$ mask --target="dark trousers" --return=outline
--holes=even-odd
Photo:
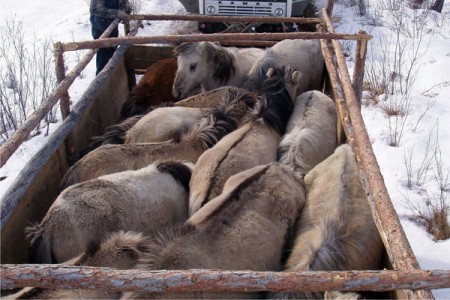
[[[116,47],[110,47],[106,48],[99,48],[99,49],[96,56],[96,76],[101,71],[108,62],[113,55],[116,49]],[[92,27],[92,35],[94,39],[98,39],[103,33],[103,31],[98,29],[93,26]],[[112,32],[110,36],[111,37],[118,37],[118,28],[116,27]]]

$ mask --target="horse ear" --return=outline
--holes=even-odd
[[[299,71],[294,71],[292,74],[292,80],[296,83],[298,83],[300,80],[302,76],[302,73]]]
[[[197,47],[197,52],[201,54],[201,52],[202,54],[204,50],[209,48],[209,46],[210,46],[208,42],[203,42],[205,41],[201,42],[200,42]]]

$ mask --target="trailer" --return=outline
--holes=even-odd
[[[366,131],[360,111],[364,65],[368,42],[371,36],[364,32],[353,34],[339,34],[334,32],[330,15],[331,6],[323,10],[323,19],[307,20],[300,18],[286,18],[283,22],[311,22],[317,24],[317,32],[255,33],[244,33],[205,35],[201,34],[162,36],[135,36],[138,27],[132,29],[127,37],[55,44],[56,69],[59,85],[40,108],[2,147],[0,154],[4,162],[33,129],[35,124],[59,100],[64,119],[60,127],[53,133],[40,151],[30,160],[6,194],[1,203],[1,283],[2,294],[15,289],[27,286],[65,288],[97,288],[121,291],[219,291],[223,292],[262,291],[319,291],[330,290],[353,291],[375,291],[374,298],[433,298],[429,289],[450,287],[450,271],[436,270],[429,271],[421,270],[409,244],[389,197]],[[59,193],[59,185],[65,173],[81,152],[86,149],[90,137],[102,134],[104,128],[117,123],[121,106],[129,90],[129,78],[158,60],[172,56],[173,44],[191,41],[218,41],[226,45],[249,46],[269,46],[282,39],[319,39],[326,64],[323,91],[333,98],[337,106],[340,122],[338,141],[350,144],[356,156],[361,178],[374,220],[385,247],[384,264],[381,270],[321,272],[264,272],[201,270],[144,272],[135,270],[120,270],[86,267],[70,267],[59,265],[29,265],[28,243],[23,232],[25,227],[42,219]],[[95,54],[98,47],[119,46],[112,59],[91,83],[79,101],[70,109],[67,89]],[[347,68],[343,52],[339,43],[340,39],[356,41],[355,65],[352,82]],[[64,70],[64,52],[91,48],[83,60],[67,75]],[[137,20],[202,20],[205,16],[133,16]],[[111,29],[118,23],[118,18],[103,35],[108,36]],[[249,21],[244,16],[242,21]]]

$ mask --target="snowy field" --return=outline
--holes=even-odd
[[[367,129],[389,193],[410,243],[422,269],[450,269],[450,240],[435,242],[414,217],[418,210],[427,215],[428,207],[440,199],[450,205],[450,118],[450,4],[447,0],[442,13],[430,12],[420,20],[425,24],[419,28],[416,21],[424,11],[404,8],[402,38],[398,44],[403,50],[395,55],[395,49],[386,49],[384,45],[395,45],[396,16],[379,5],[382,0],[371,0],[367,4],[367,11],[370,18],[359,16],[355,7],[350,7],[344,3],[336,4],[332,15],[341,19],[335,26],[336,32],[355,33],[362,29],[375,36],[369,45],[365,79],[369,78],[368,73],[373,77],[381,77],[383,73],[377,69],[386,60],[390,62],[401,53],[399,72],[393,72],[388,76],[396,76],[403,81],[408,73],[400,67],[408,67],[408,59],[415,57],[417,61],[414,65],[415,80],[409,80],[407,109],[409,113],[401,118],[401,138],[398,146],[390,146],[392,139],[393,118],[388,116],[386,107],[402,97],[401,87],[395,86],[393,95],[380,95],[377,103],[365,92],[362,110]],[[89,0],[74,0],[63,2],[55,0],[35,1],[0,0],[0,17],[4,20],[13,18],[23,22],[27,40],[38,42],[49,38],[54,42],[64,42],[90,40]],[[0,171],[0,177],[6,177],[0,184],[1,199],[19,171],[38,149],[39,145],[47,138],[43,135],[39,135],[23,144]],[[175,0],[143,0],[141,13],[165,14],[186,13],[181,4]],[[146,24],[140,35],[156,35],[174,33],[186,26],[186,22],[163,21]],[[73,102],[80,97],[95,74],[94,59],[69,91]],[[353,42],[343,42],[343,49],[349,53],[348,66],[352,75],[354,46]],[[436,299],[450,299],[450,289],[433,290]],[[66,59],[69,69],[74,68],[78,58],[74,53],[66,53]],[[447,184],[446,188],[438,188],[437,178],[440,173]],[[417,48],[416,57],[411,52]],[[390,38],[391,43],[382,43]]]

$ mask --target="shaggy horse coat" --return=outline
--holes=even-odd
[[[265,81],[265,96],[261,98],[253,115],[249,116],[250,120],[238,129],[227,136],[214,146],[201,155],[194,169],[190,184],[191,191],[189,205],[189,215],[193,214],[202,206],[222,192],[223,185],[230,176],[250,168],[276,161],[277,157],[277,149],[280,138],[284,131],[285,125],[293,108],[293,101],[289,93],[290,87],[285,87],[285,75],[282,71],[273,75]],[[286,74],[287,77],[293,74]]]
[[[144,116],[126,132],[124,144],[161,142],[170,140],[187,132],[207,114],[210,114],[211,110],[185,107],[163,107],[153,110]]]
[[[131,90],[122,106],[120,114],[120,119],[125,119],[145,112],[149,107],[158,105],[163,102],[174,102],[176,101],[171,92],[177,68],[177,63],[176,58],[168,58],[156,62],[149,67],[142,78],[136,86]]]
[[[193,165],[189,163],[184,164],[171,162],[154,164],[136,171],[127,171],[104,176],[69,187],[60,194],[52,205],[41,223],[26,229],[31,246],[32,253],[36,258],[36,263],[54,263],[67,261],[83,252],[89,242],[97,238],[121,230],[142,232],[147,235],[162,227],[171,224],[185,221],[187,217],[189,182]]]
[[[360,182],[355,157],[349,145],[342,145],[336,149],[334,153],[310,171],[305,177],[307,195],[306,202],[299,219],[294,245],[285,267],[285,271],[320,271],[343,270],[370,270],[379,268],[381,261],[383,246],[380,236],[374,223],[365,192]],[[272,298],[323,298],[324,293],[308,293],[287,293],[273,294]]]
[[[265,54],[257,60],[249,71],[246,80],[246,87],[251,90],[258,89],[261,81],[259,80],[267,71],[270,67],[277,68],[288,66],[300,72],[303,76],[297,91],[297,95],[309,90],[320,90],[321,86],[324,68],[324,61],[319,41],[315,40],[305,40],[297,39],[289,40],[287,39],[279,42],[270,48],[266,49]]]
[[[208,91],[223,86],[241,86],[244,78],[247,74],[254,63],[260,56],[264,54],[264,50],[257,48],[245,48],[223,47],[213,43],[204,42],[198,43],[183,43],[173,49],[177,58],[178,67],[175,78],[172,91],[174,97],[178,99],[183,99],[192,94],[193,90],[200,86],[202,92]]]
[[[233,112],[232,106],[222,106],[212,110],[212,114],[204,118],[198,123],[187,133],[181,136],[165,142],[116,145],[105,145],[100,147],[89,153],[72,166],[66,173],[61,184],[61,190],[74,184],[108,174],[129,170],[137,170],[157,161],[165,161],[172,160],[181,161],[186,160],[195,163],[200,155],[207,149],[211,147],[224,136],[235,129],[238,124]]]
[[[139,120],[136,124],[129,129],[125,137],[125,143],[138,143],[161,142],[169,140],[181,135],[187,132],[206,115],[210,115],[213,109],[220,105],[224,105],[230,108],[231,112],[234,112],[237,120],[240,120],[255,103],[256,101],[248,91],[241,89],[228,87],[226,88],[220,88],[220,92],[215,90],[203,93],[203,95],[209,94],[204,98],[194,96],[182,101],[184,105],[189,104],[192,106],[202,106],[206,108],[183,107],[176,102],[175,107],[166,107],[158,108],[150,112]],[[208,102],[202,103],[203,98],[208,100]],[[192,101],[197,99],[201,101]]]
[[[296,171],[304,175],[316,165],[333,153],[336,147],[336,132],[337,116],[336,107],[333,100],[324,94],[318,91],[307,91],[296,98],[294,110],[287,124],[286,134],[283,136],[278,149],[278,161],[291,167]]]
[[[282,267],[283,248],[289,244],[298,214],[304,205],[304,188],[303,181],[288,167],[274,163],[268,165],[258,166],[235,175],[229,178],[224,187],[222,194],[210,201],[188,220],[179,231],[159,233],[149,246],[150,251],[141,261],[137,268],[146,270],[197,269],[201,268],[210,269],[235,270],[280,271]],[[259,293],[245,293],[237,295],[229,295],[221,293],[204,294],[200,292],[196,294],[168,294],[158,295],[142,293],[124,293],[124,298],[232,298],[260,297]]]
[[[139,260],[148,250],[148,240],[139,233],[127,232],[120,231],[112,234],[106,240],[91,242],[84,253],[78,257],[63,264],[70,266],[79,266],[106,267],[124,270],[134,268]],[[121,292],[112,292],[103,290],[75,289],[53,289],[31,288],[25,288],[18,292],[5,298],[6,299],[119,299]]]

